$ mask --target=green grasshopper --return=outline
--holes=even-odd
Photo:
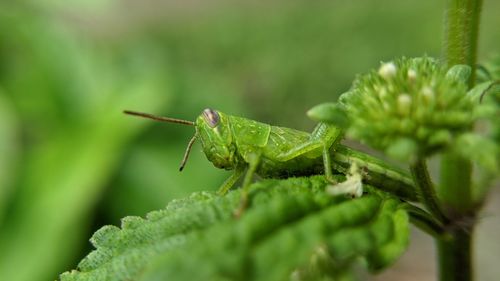
[[[409,200],[414,200],[413,187],[413,181],[406,173],[395,168],[387,166],[384,162],[366,154],[352,150],[338,143],[342,137],[342,131],[332,124],[324,123],[319,123],[311,133],[288,128],[275,126],[240,117],[228,115],[216,110],[206,108],[198,117],[195,122],[184,120],[158,116],[134,111],[124,111],[124,113],[160,121],[195,126],[195,134],[189,142],[180,166],[180,172],[184,167],[195,140],[200,139],[205,154],[215,167],[235,171],[223,184],[217,193],[224,194],[231,189],[238,180],[246,172],[243,180],[241,204],[239,211],[243,210],[247,202],[248,188],[255,174],[265,178],[284,178],[294,176],[305,176],[317,174],[324,174],[327,180],[334,183],[332,170],[345,174],[351,165],[355,164],[364,172],[363,181],[372,185],[383,188]]]

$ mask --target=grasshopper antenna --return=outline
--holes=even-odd
[[[195,123],[191,121],[173,118],[165,117],[158,116],[146,113],[124,110],[123,113],[130,115],[137,116],[154,120],[164,122],[174,123],[193,126],[196,124]]]
[[[151,119],[156,121],[174,123],[193,126],[195,125],[195,123],[191,121],[180,119],[166,117],[158,116],[146,113],[139,112],[127,110],[124,110],[123,113],[130,115],[146,118]],[[182,171],[185,166],[189,156],[190,152],[195,141],[197,136],[195,132],[195,135],[193,136],[189,142],[186,150],[180,165],[179,171]]]
[[[195,141],[197,137],[196,132],[195,134],[191,139],[189,142],[187,147],[183,158],[180,165],[179,171],[182,171],[185,166],[189,156],[190,152]]]

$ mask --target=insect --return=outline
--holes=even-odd
[[[193,145],[196,140],[200,140],[204,152],[208,160],[212,162],[215,167],[234,171],[232,175],[222,184],[218,191],[219,194],[226,194],[244,174],[240,207],[236,213],[240,213],[246,206],[248,199],[248,188],[255,174],[265,178],[284,178],[292,176],[304,176],[318,174],[324,174],[327,180],[334,183],[333,172],[347,173],[351,165],[355,163],[364,172],[363,181],[369,184],[382,187],[403,197],[411,200],[415,199],[412,180],[405,172],[388,166],[383,162],[371,156],[348,148],[338,143],[342,137],[342,130],[332,124],[324,123],[319,123],[311,133],[301,131],[289,128],[275,126],[240,117],[229,115],[207,107],[197,118],[195,122],[126,110],[124,113],[131,115],[152,119],[158,121],[195,126],[195,134],[189,142],[180,166],[180,172],[184,168]]]

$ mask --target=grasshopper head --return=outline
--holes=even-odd
[[[209,161],[211,161],[217,168],[230,169],[234,168],[236,163],[235,154],[235,147],[233,144],[233,139],[229,123],[228,116],[218,111],[207,108],[202,113],[196,120],[195,124],[197,133],[196,134],[201,141],[203,150]]]
[[[203,150],[209,160],[218,168],[231,169],[235,167],[236,163],[235,152],[236,150],[234,145],[232,145],[232,136],[230,127],[228,117],[220,112],[210,109],[205,109],[195,122],[179,119],[167,117],[163,117],[140,112],[125,110],[124,114],[132,115],[155,120],[157,121],[181,124],[186,125],[195,126],[196,132],[188,145],[180,166],[180,170],[182,171],[185,165],[192,147],[196,139],[201,139]]]

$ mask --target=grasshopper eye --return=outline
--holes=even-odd
[[[217,126],[219,122],[220,118],[218,113],[216,111],[208,108],[203,111],[203,116],[205,120],[211,128],[213,128]]]

